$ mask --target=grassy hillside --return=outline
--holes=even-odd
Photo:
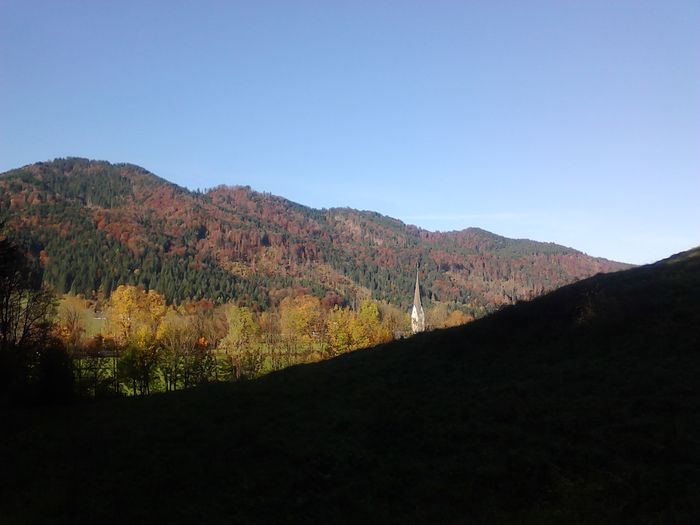
[[[408,310],[412,300],[416,261],[421,260],[421,276],[426,302],[445,302],[478,316],[502,304],[532,296],[594,274],[626,268],[624,264],[591,257],[572,249],[549,243],[504,238],[476,228],[450,233],[430,232],[375,213],[342,208],[317,210],[244,187],[216,187],[204,193],[188,191],[133,165],[72,158],[30,165],[0,175],[0,223],[6,222],[8,234],[27,249],[43,267],[45,279],[61,293],[68,292],[90,296],[98,292],[107,295],[120,284],[140,285],[164,294],[170,303],[204,298],[217,302],[232,301],[265,309],[271,306],[291,288],[302,288],[318,297],[337,297],[348,303],[370,296]]]
[[[528,303],[518,304],[464,327],[430,333],[312,365],[298,366],[249,383],[214,386],[171,394],[82,405],[5,412],[0,444],[0,515],[3,523],[504,523],[696,523],[700,509],[700,248],[656,264],[586,279]]]

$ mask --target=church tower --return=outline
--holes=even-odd
[[[425,317],[421,302],[418,270],[417,266],[416,273],[416,279],[414,297],[414,301],[411,316],[411,323],[412,331],[414,334],[425,330]]]

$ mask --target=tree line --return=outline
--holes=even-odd
[[[218,304],[205,299],[170,305],[163,293],[132,284],[120,284],[108,298],[97,304],[78,295],[64,295],[60,301],[52,288],[42,281],[42,267],[9,240],[1,239],[0,244],[0,391],[3,397],[63,399],[73,396],[144,395],[157,391],[171,391],[214,381],[235,381],[248,379],[295,364],[312,362],[380,344],[407,335],[410,329],[409,314],[385,302],[366,299],[357,301],[352,307],[339,298],[311,296],[305,288],[290,289],[286,296],[276,298],[273,307],[264,310],[239,303]],[[428,310],[429,325],[436,328],[461,324],[472,319],[458,310],[450,311],[445,304]]]
[[[262,374],[296,364],[317,361],[357,349],[376,345],[407,334],[408,316],[389,305],[367,300],[363,301],[357,310],[337,305],[325,308],[320,298],[302,293],[283,298],[277,308],[263,312],[233,304],[217,305],[205,300],[168,306],[163,295],[131,285],[120,285],[104,306],[104,323],[99,334],[88,336],[85,319],[94,315],[82,298],[68,297],[62,304],[57,317],[57,330],[73,363],[77,391],[88,396],[113,394],[144,395],[157,391],[171,391],[214,381],[235,381],[255,378]]]

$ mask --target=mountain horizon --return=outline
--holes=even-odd
[[[598,273],[625,269],[633,265],[590,256],[566,246],[526,239],[511,239],[474,227],[445,232],[430,231],[372,211],[341,207],[315,209],[244,185],[219,185],[204,191],[191,191],[136,165],[70,157],[32,164],[0,174],[0,218],[7,222],[8,232],[26,247],[44,269],[46,279],[62,293],[108,294],[119,284],[140,284],[164,293],[170,302],[204,298],[219,301],[235,299],[264,309],[297,286],[329,300],[348,304],[360,297],[370,297],[406,307],[412,296],[413,270],[417,261],[422,260],[421,277],[428,302],[445,302],[478,316],[500,305],[532,297],[572,281]],[[70,247],[78,244],[86,248],[78,255]],[[185,283],[175,290],[174,282]]]
[[[174,182],[138,164],[126,161],[114,161],[102,159],[94,159],[77,155],[69,155],[45,160],[33,162],[25,165],[0,172],[0,177],[38,165],[48,165],[58,161],[77,161],[91,163],[105,163],[112,166],[131,168],[151,176],[164,183],[175,186],[184,191],[194,194],[207,194],[218,189],[229,190],[246,189],[257,194],[280,198],[295,205],[317,211],[349,210],[354,212],[372,214],[398,222],[407,227],[412,227],[424,232],[436,234],[454,234],[469,231],[477,231],[515,241],[528,241],[554,245],[575,251],[587,256],[627,265],[632,267],[641,265],[600,255],[594,255],[569,245],[551,240],[539,240],[528,237],[511,237],[493,232],[480,226],[469,226],[443,229],[437,228],[433,229],[424,227],[409,221],[394,217],[381,211],[347,205],[314,206],[288,198],[270,191],[255,188],[253,183],[242,181],[238,183],[221,183],[210,186],[196,187],[191,185]]]

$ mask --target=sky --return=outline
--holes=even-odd
[[[455,230],[476,226],[504,236],[560,243],[594,255],[641,265],[700,244],[700,2],[690,1],[468,1],[200,1],[196,2],[0,0],[0,171],[59,157],[74,156],[136,164],[184,187],[206,189],[220,184],[245,185],[318,208],[342,206],[373,210],[431,230]]]

